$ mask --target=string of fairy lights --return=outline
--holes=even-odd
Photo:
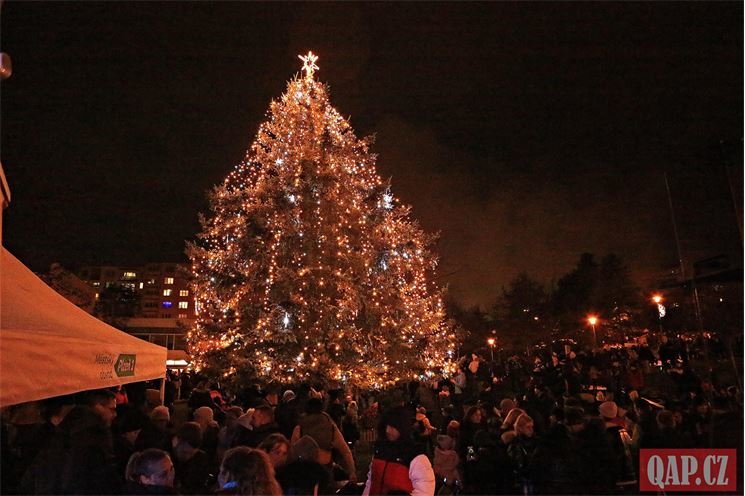
[[[400,203],[375,171],[376,156],[370,152],[371,139],[357,139],[349,122],[330,105],[327,87],[315,79],[317,57],[310,52],[302,58],[304,74],[291,80],[281,98],[270,103],[269,111],[243,161],[210,194],[210,214],[201,218],[202,231],[188,249],[194,276],[192,287],[197,301],[198,319],[186,338],[196,367],[219,369],[226,377],[248,366],[258,375],[289,381],[320,375],[365,386],[379,386],[449,368],[455,344],[453,332],[446,322],[441,293],[428,279],[436,268],[436,258],[431,249],[434,239],[410,219],[410,208]]]

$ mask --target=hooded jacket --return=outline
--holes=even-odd
[[[414,420],[413,415],[401,407],[384,415],[381,425],[382,432],[387,424],[399,430],[400,436],[397,441],[390,441],[383,435],[377,443],[364,491],[362,496],[379,495],[403,492],[412,496],[433,496],[435,489],[435,478],[432,466],[428,458],[414,442],[411,438],[411,432]]]

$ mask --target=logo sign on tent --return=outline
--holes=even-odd
[[[117,377],[121,377],[134,376],[135,374],[136,354],[120,354],[117,359],[114,365],[114,369]]]

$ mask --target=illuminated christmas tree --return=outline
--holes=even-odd
[[[238,374],[294,381],[320,376],[364,386],[383,385],[447,367],[454,348],[454,337],[445,320],[441,292],[428,281],[437,263],[432,250],[433,240],[409,217],[410,207],[401,205],[375,171],[375,155],[369,152],[370,139],[357,139],[349,123],[329,103],[327,87],[314,79],[316,56],[302,56],[304,75],[293,79],[281,99],[271,103],[267,121],[262,124],[244,160],[210,194],[210,214],[201,218],[202,231],[187,250],[192,262],[198,318],[188,337],[190,351],[197,367],[227,376]]]

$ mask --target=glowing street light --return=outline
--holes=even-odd
[[[597,348],[596,329],[596,324],[598,323],[598,319],[595,315],[591,315],[587,317],[587,322],[591,325],[593,334],[593,349]]]
[[[658,313],[658,324],[660,333],[664,332],[663,331],[661,318],[665,316],[666,312],[664,305],[662,305],[663,297],[659,294],[654,294],[651,298],[654,303],[656,304]]]
[[[493,337],[491,337],[487,339],[487,344],[489,345],[491,354],[491,361],[494,362],[494,348],[496,343],[496,339]]]

